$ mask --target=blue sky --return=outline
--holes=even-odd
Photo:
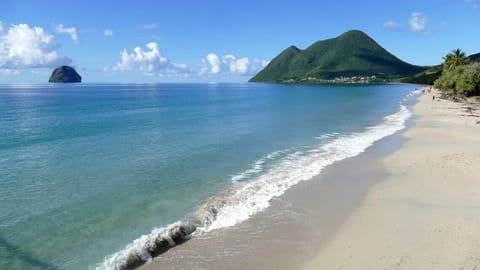
[[[49,0],[41,1],[0,0],[0,82],[45,82],[54,66],[68,64],[75,66],[86,82],[245,82],[281,51],[292,44],[303,49],[318,40],[335,37],[351,29],[363,30],[389,51],[405,61],[419,65],[431,65],[441,63],[443,55],[458,47],[470,54],[480,52],[480,0],[407,0],[349,1],[343,0],[309,1],[305,0],[289,1],[247,1],[181,1],[77,1],[71,5]]]

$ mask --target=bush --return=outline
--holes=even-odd
[[[446,90],[453,93],[454,95],[458,94],[468,96],[480,95],[480,63],[475,63],[473,64],[457,66],[454,70],[444,70],[441,76],[435,81],[434,86],[441,89]]]
[[[464,94],[466,96],[480,95],[480,63],[476,63],[470,65],[464,66],[463,70],[459,75],[457,84],[456,86],[457,90]]]

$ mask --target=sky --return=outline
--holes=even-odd
[[[54,1],[0,0],[0,83],[21,82],[46,82],[54,67],[66,64],[75,67],[82,77],[83,82],[125,83],[164,82],[245,82],[264,67],[273,58],[292,44],[304,49],[316,41],[335,37],[351,29],[363,30],[387,50],[406,62],[417,65],[434,65],[442,62],[442,57],[457,47],[469,54],[480,53],[480,0],[325,0],[321,1],[299,0],[294,1],[270,0],[231,0],[121,1],[82,0],[70,5],[65,2]]]

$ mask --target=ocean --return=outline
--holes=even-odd
[[[378,141],[403,129],[411,113],[408,106],[419,93],[415,85],[402,84],[346,85],[287,85],[246,83],[238,84],[0,84],[0,269],[122,269],[129,264],[139,264],[188,238],[237,225],[269,207],[270,201],[300,182],[309,180],[327,166],[341,160],[358,155]]]

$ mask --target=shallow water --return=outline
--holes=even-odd
[[[0,85],[0,257],[0,269],[77,269],[94,268],[104,263],[105,268],[112,268],[112,264],[105,263],[107,257],[117,263],[123,259],[119,254],[141,236],[180,220],[199,220],[196,234],[235,225],[268,207],[270,200],[279,195],[299,181],[307,180],[329,164],[360,152],[373,142],[401,129],[409,114],[407,108],[399,106],[415,87],[411,85],[318,86],[254,84],[127,84],[109,85],[76,84],[72,85],[38,84],[34,85]],[[207,205],[216,207],[214,217],[200,211]]]

